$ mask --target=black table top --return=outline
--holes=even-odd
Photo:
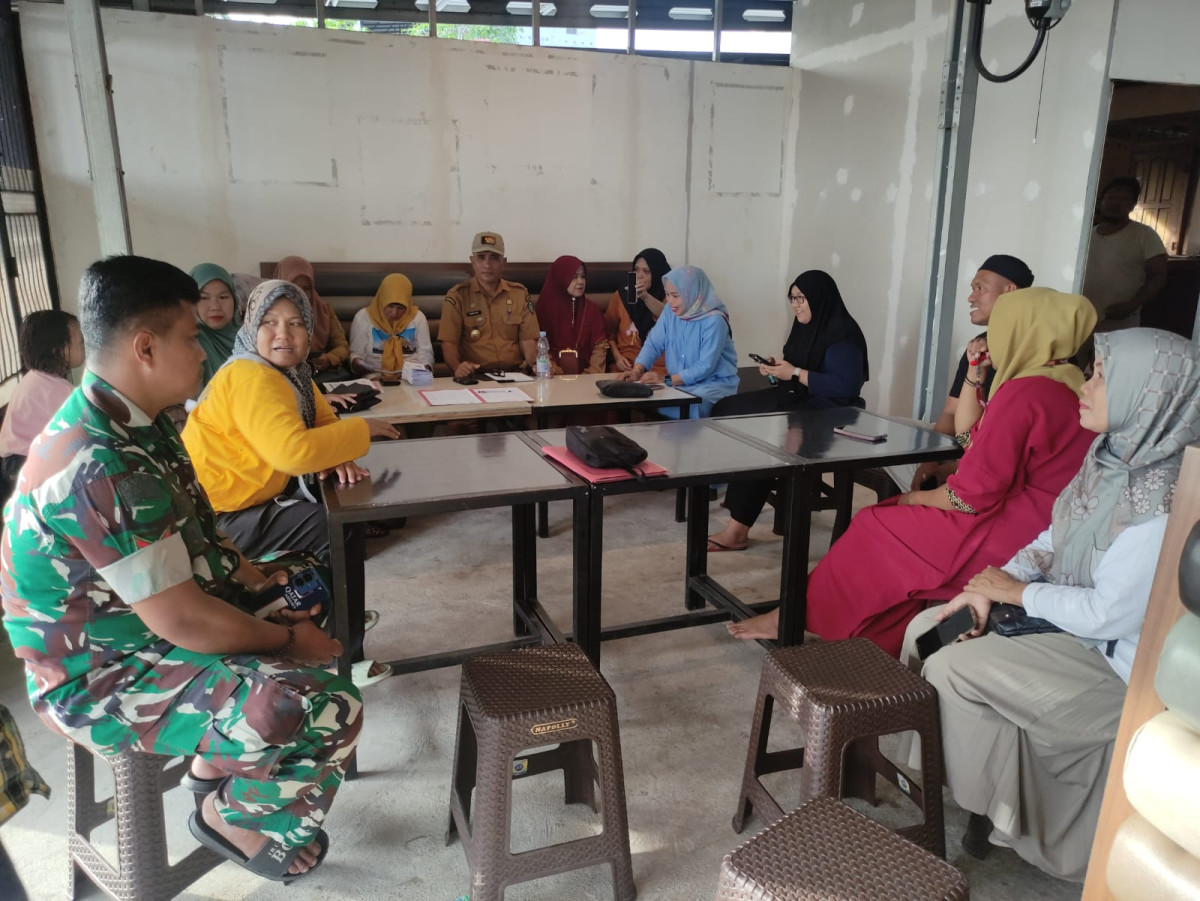
[[[325,491],[325,502],[330,514],[354,519],[388,515],[391,510],[446,509],[491,506],[575,496],[587,491],[585,483],[564,474],[521,439],[520,433],[501,433],[373,443],[367,456],[358,462],[370,471],[370,478],[354,485],[336,487]]]
[[[854,464],[858,467],[875,467],[913,459],[939,459],[957,456],[958,449],[953,439],[928,429],[854,408],[833,408],[715,419],[709,421],[713,428],[785,453],[802,465],[828,467],[832,464]],[[887,440],[877,443],[870,443],[834,434],[835,426],[866,434],[887,434]]]
[[[616,425],[617,429],[639,443],[648,453],[648,460],[668,469],[668,477],[650,479],[635,484],[647,489],[666,483],[703,477],[733,477],[740,473],[757,472],[777,477],[793,467],[794,463],[784,454],[755,446],[736,436],[710,428],[707,420],[682,420]],[[539,447],[566,445],[565,430],[547,430],[527,433],[530,440]],[[615,491],[634,487],[626,481],[602,484],[605,491]]]

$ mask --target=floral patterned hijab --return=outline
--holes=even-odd
[[[1051,529],[1054,552],[1035,561],[1048,580],[1059,585],[1094,587],[1093,575],[1103,555],[1124,529],[1170,513],[1185,447],[1200,437],[1200,359],[1192,342],[1168,332],[1150,329],[1136,329],[1095,335],[1096,357],[1103,366],[1109,431],[1099,435],[1089,450],[1080,471],[1058,497],[1053,508]]]

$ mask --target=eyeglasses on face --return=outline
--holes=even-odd
[[[790,304],[794,305],[807,303],[807,298],[802,293],[793,293],[789,292],[787,300]]]

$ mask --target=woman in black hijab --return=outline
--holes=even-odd
[[[809,270],[798,276],[789,288],[788,302],[795,318],[782,352],[783,362],[776,362],[774,358],[759,366],[760,373],[777,381],[769,388],[723,399],[713,409],[714,416],[847,406],[864,407],[860,392],[869,375],[866,343],[862,331],[847,309],[833,278],[821,270]]]
[[[618,289],[610,302],[604,317],[611,350],[610,372],[621,372],[630,370],[642,348],[645,338],[653,327],[665,304],[662,278],[671,268],[664,254],[656,248],[647,248],[637,255],[632,264],[635,281],[634,296],[630,297],[626,288]],[[665,374],[665,363],[661,357],[653,367],[660,375]]]
[[[772,358],[759,366],[760,373],[776,382],[771,387],[722,399],[713,407],[712,416],[722,416],[850,406],[865,407],[860,392],[869,375],[866,341],[860,328],[847,309],[833,278],[821,270],[809,270],[798,276],[789,288],[788,301],[795,318],[782,352],[783,363]],[[748,545],[748,531],[762,511],[772,484],[768,481],[731,483],[724,502],[732,517],[724,529],[709,538],[709,552],[744,550]]]

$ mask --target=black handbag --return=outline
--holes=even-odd
[[[618,468],[626,470],[639,479],[645,476],[637,466],[646,460],[648,452],[635,441],[611,426],[569,426],[566,431],[566,445],[568,450],[588,466],[605,469]]]
[[[650,385],[632,381],[610,380],[600,380],[596,383],[601,394],[609,397],[620,398],[647,398],[652,396],[653,390]]]
[[[1030,616],[1021,605],[997,603],[993,605],[989,613],[990,630],[1001,636],[1010,637],[1033,634],[1051,633],[1065,631],[1046,619]]]

